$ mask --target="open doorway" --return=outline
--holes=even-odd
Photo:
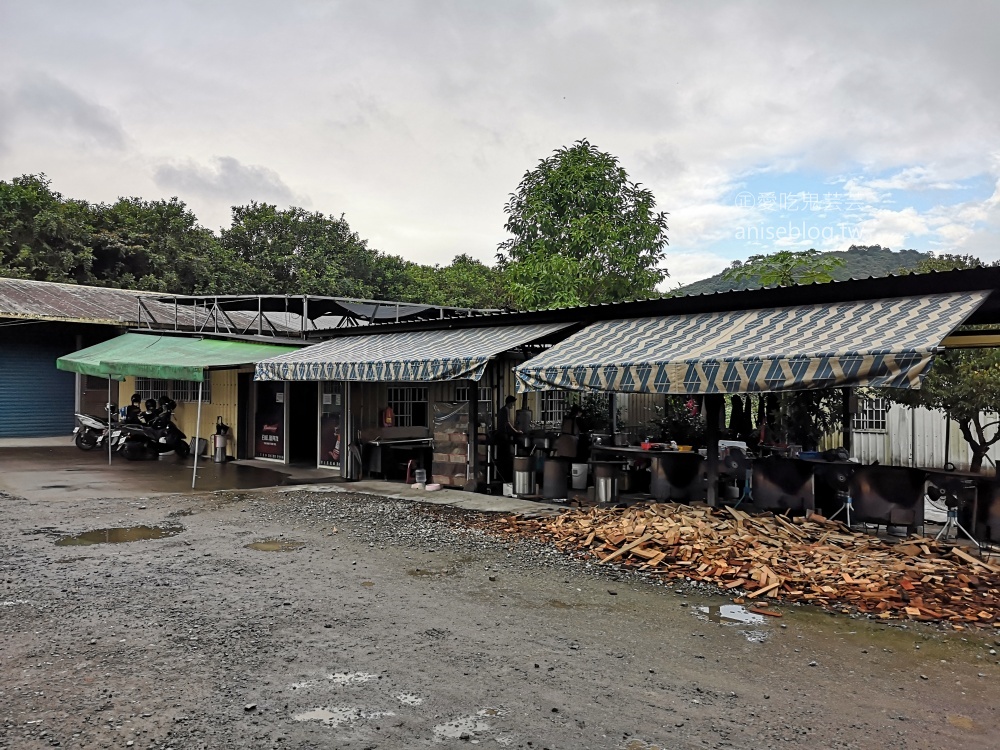
[[[289,382],[288,462],[294,464],[316,466],[318,453],[318,382]]]

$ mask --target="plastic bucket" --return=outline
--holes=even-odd
[[[580,490],[586,489],[588,478],[588,463],[573,463],[571,466],[571,485],[573,489]]]

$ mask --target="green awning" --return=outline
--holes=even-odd
[[[129,333],[59,358],[55,363],[58,369],[105,378],[120,380],[127,376],[193,381],[204,381],[204,370],[252,364],[265,359],[293,351],[297,348],[240,341],[166,336]]]

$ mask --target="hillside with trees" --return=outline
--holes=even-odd
[[[827,266],[827,272],[832,279],[839,280],[886,276],[899,273],[901,269],[915,269],[922,263],[934,257],[932,254],[911,249],[896,251],[876,245],[869,246],[852,246],[845,251],[816,253],[816,259],[835,261]],[[761,286],[760,280],[744,274],[731,274],[731,268],[723,272],[680,288],[677,293],[686,295],[721,292],[733,289],[747,289]]]

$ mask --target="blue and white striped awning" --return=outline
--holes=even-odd
[[[971,292],[817,305],[602,321],[587,327],[516,368],[517,391],[560,390],[634,392],[672,394],[745,393],[866,385],[917,388],[942,340],[983,303],[989,292]]]
[[[336,381],[427,382],[461,379],[480,380],[489,360],[498,354],[565,329],[570,325],[565,323],[375,334],[373,333],[337,338],[256,363],[255,379],[281,381]]]

